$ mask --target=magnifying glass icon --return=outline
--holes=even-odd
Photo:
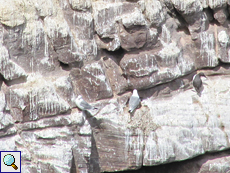
[[[3,160],[4,164],[8,166],[12,166],[16,171],[18,168],[15,164],[15,159],[13,155],[9,154],[8,154],[4,156]]]

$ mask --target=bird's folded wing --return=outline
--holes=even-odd
[[[85,100],[81,101],[80,106],[81,106],[85,109],[92,109],[93,107],[85,101],[83,101]]]
[[[129,106],[130,108],[134,108],[138,106],[140,102],[140,98],[139,97],[131,96],[129,102]]]

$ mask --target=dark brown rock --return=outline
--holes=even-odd
[[[227,19],[229,15],[229,14],[226,7],[224,8],[214,9],[214,17],[222,26],[224,24]]]
[[[54,48],[57,54],[58,58],[58,60],[66,64],[70,64],[77,61],[78,62],[82,61],[82,58],[72,52],[76,51],[74,42],[70,36],[68,35],[69,36],[62,38],[64,37],[59,36],[59,38],[54,39],[53,44],[54,44]]]
[[[100,125],[104,128],[99,131],[95,129],[94,138],[97,145],[97,150],[99,159],[99,163],[101,171],[102,172],[106,171],[113,172],[111,171],[116,171],[116,166],[114,165],[119,165],[121,171],[122,170],[131,169],[135,169],[139,168],[142,163],[142,147],[141,142],[142,138],[138,138],[140,134],[136,133],[132,133],[127,130],[124,132],[123,128],[115,129],[114,130],[113,125],[109,125],[109,122],[105,122]],[[123,158],[118,156],[123,155]],[[112,155],[110,152],[112,149]],[[109,138],[108,136],[109,133]]]
[[[112,89],[117,93],[115,94],[120,94],[124,93],[127,89],[128,88],[128,84],[126,80],[123,75],[123,73],[121,69],[113,60],[109,58],[107,59],[105,58],[104,62],[106,69],[106,73],[110,81]]]
[[[133,54],[126,54],[122,59],[120,63],[120,65],[125,75],[129,77],[131,76],[132,77],[138,78],[142,77],[149,76],[153,73],[158,71],[158,66],[155,55],[150,52],[145,52],[147,53]]]
[[[115,51],[119,49],[120,47],[120,41],[118,36],[117,35],[111,36],[104,38],[99,37],[101,36],[96,35],[95,37],[97,44],[101,49],[105,49],[109,51]]]
[[[96,62],[89,64],[85,65],[81,70],[77,69],[73,69],[70,74],[70,76],[76,95],[82,94],[87,100],[92,101],[98,100],[111,97],[113,95],[111,87],[109,82],[104,71],[103,64],[99,61],[100,62]]]
[[[117,17],[134,11],[135,9],[135,4],[125,3],[127,2],[121,3],[114,3],[114,4],[97,1],[93,3],[93,11],[94,21],[95,31],[96,31],[98,35],[97,40],[98,45],[102,48],[110,51],[114,51],[120,48],[120,41],[118,36],[119,30],[116,22],[120,19]]]
[[[1,29],[4,31],[3,40],[3,44],[9,52],[10,62],[12,64],[16,63],[16,67],[18,65],[23,71],[28,72],[26,73],[40,71],[41,73],[45,73],[54,71],[58,65],[57,56],[56,52],[52,49],[49,40],[44,32],[43,25],[41,21],[37,21],[33,23],[36,27],[36,30],[35,34],[31,35],[28,36],[26,32],[29,32],[25,26],[23,25],[12,28],[6,26]]]
[[[130,33],[129,33],[123,28],[124,29],[120,29],[119,38],[120,36],[121,47],[126,50],[129,51],[133,49],[138,49],[144,46],[146,42],[147,38],[146,39],[147,35],[147,31],[145,30],[139,30],[135,32],[135,30],[134,28],[134,32]]]
[[[74,1],[69,1],[73,8],[73,4],[77,9],[78,7],[82,10],[81,12],[77,11],[73,11],[69,5],[66,5],[64,9],[63,10],[65,19],[64,24],[65,30],[66,28],[65,34],[59,32],[63,32],[63,28],[57,28],[57,34],[56,40],[54,40],[56,44],[56,49],[59,56],[59,60],[65,64],[80,63],[83,61],[87,61],[91,59],[94,59],[97,54],[97,46],[95,41],[93,37],[94,32],[93,28],[93,20],[91,12],[88,11],[87,8],[91,6],[91,2],[87,1],[78,3],[77,1],[73,0]],[[83,6],[86,5],[86,10]]]

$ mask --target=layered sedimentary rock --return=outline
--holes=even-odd
[[[33,172],[90,173],[109,172],[138,169],[144,166],[152,166],[186,160],[177,172],[187,172],[183,166],[197,164],[191,158],[210,152],[217,152],[229,149],[230,145],[229,92],[230,80],[229,11],[230,5],[229,1],[221,0],[99,0],[12,0],[6,1],[0,0],[0,82],[1,86],[0,97],[0,151],[22,151],[22,172],[28,173]],[[209,157],[203,162],[199,162],[200,166],[191,172],[226,172],[230,170],[228,152],[224,152],[216,157]],[[128,101],[133,89],[137,89],[141,98],[141,105],[131,115],[128,111]],[[201,95],[198,95],[192,86],[193,75],[201,71],[206,74]],[[83,99],[98,109],[92,111],[82,111],[78,109],[75,101],[78,95],[82,95]],[[175,167],[169,167],[168,173]]]

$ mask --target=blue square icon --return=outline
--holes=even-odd
[[[0,151],[1,158],[0,167],[0,173],[21,173],[21,151]]]

